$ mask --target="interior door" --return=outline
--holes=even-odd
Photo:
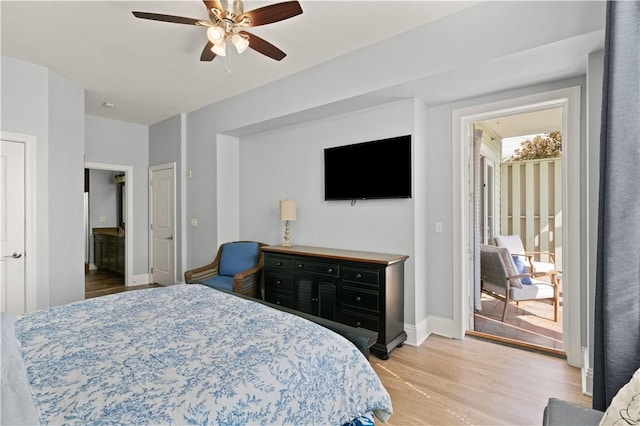
[[[150,206],[151,268],[152,282],[164,285],[175,285],[176,266],[175,211],[175,165],[151,167],[150,172]]]
[[[25,260],[25,143],[2,140],[0,155],[0,292],[0,307],[2,311],[14,314],[21,314],[26,311]]]

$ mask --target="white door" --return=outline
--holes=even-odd
[[[25,264],[24,248],[25,244],[25,143],[2,140],[0,154],[0,266],[0,310],[14,314],[21,314],[26,311]]]
[[[150,168],[150,202],[151,242],[151,268],[152,282],[165,285],[171,285],[175,284],[176,261],[175,256],[176,249],[175,228],[175,176],[174,165],[168,166],[158,166]]]

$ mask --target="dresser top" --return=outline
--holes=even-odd
[[[330,248],[297,245],[290,247],[285,247],[278,245],[261,247],[264,252],[292,255],[310,256],[363,262],[388,265],[406,260],[409,256],[405,255],[360,251],[345,250]]]

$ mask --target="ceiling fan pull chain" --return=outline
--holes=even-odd
[[[225,50],[226,50],[225,59],[225,71],[229,77],[230,76],[232,75],[231,69],[231,65],[230,63],[231,61],[230,56],[231,58],[230,45],[232,43],[226,43]]]

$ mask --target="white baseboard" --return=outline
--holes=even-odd
[[[412,346],[419,346],[427,339],[430,334],[436,334],[445,337],[453,338],[454,327],[453,320],[432,316],[430,316],[418,322],[418,325],[404,324],[404,329],[407,334],[407,340],[405,343]]]
[[[146,273],[148,274],[143,274],[135,275],[132,277],[132,281],[131,286],[145,285],[151,283],[151,274]]]
[[[92,263],[89,263],[89,270],[96,270],[98,269],[96,265]]]
[[[589,348],[585,347],[582,347],[583,362],[581,367],[582,389],[583,394],[590,396],[592,396],[593,392],[593,368],[591,368],[589,360]]]
[[[404,329],[407,334],[407,340],[405,343],[412,346],[418,346],[428,337],[427,324],[427,319],[425,318],[416,325],[410,324],[404,324]]]

